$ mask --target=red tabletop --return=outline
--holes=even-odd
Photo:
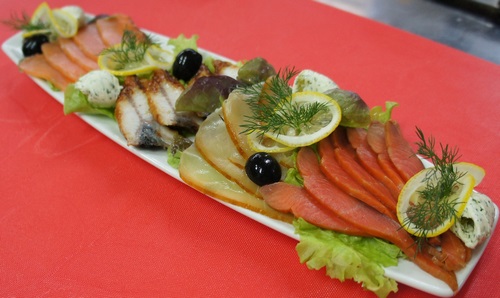
[[[77,115],[63,116],[62,106],[36,85],[1,53],[0,109],[0,297],[66,296],[99,297],[178,297],[182,296],[235,297],[374,297],[354,282],[330,280],[323,270],[311,271],[299,262],[295,249],[296,241],[264,226],[216,202],[163,173],[113,142],[85,123]],[[417,36],[307,0],[239,1],[212,0],[152,1],[154,0],[86,1],[49,1],[53,8],[75,3],[90,13],[124,13],[130,15],[140,27],[169,36],[198,34],[200,47],[236,60],[263,56],[276,67],[294,66],[299,69],[309,68],[330,76],[343,88],[357,91],[370,106],[383,104],[387,99],[401,103],[393,115],[410,141],[416,141],[415,125],[444,143],[459,147],[462,160],[480,164],[488,174],[477,190],[490,196],[496,204],[500,204],[500,121],[499,66]],[[463,297],[500,297],[497,272],[500,265],[500,233],[496,231],[482,258],[458,296]],[[0,19],[7,19],[13,13],[32,12],[40,2],[31,0],[15,1],[1,0]],[[425,293],[401,284],[395,297],[426,297]],[[0,41],[4,41],[16,32],[2,25],[0,29]]]

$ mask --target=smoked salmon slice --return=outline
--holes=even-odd
[[[271,207],[279,211],[287,213],[292,213],[295,217],[303,219],[310,223],[319,227],[354,236],[369,236],[367,233],[357,228],[317,205],[311,198],[309,194],[302,187],[282,182],[275,183],[263,186],[260,190],[264,200]]]
[[[88,24],[84,27],[80,29],[76,35],[72,38],[85,55],[91,59],[97,61],[99,55],[106,47],[106,46],[100,36],[95,22]]]
[[[356,198],[382,213],[396,220],[397,220],[396,213],[388,208],[375,197],[355,180],[340,166],[336,159],[334,149],[328,138],[327,138],[320,141],[318,146],[321,159],[320,165],[323,174],[339,188],[343,190],[346,193]]]
[[[126,15],[121,14],[118,14],[103,18],[99,18],[96,22],[96,26],[98,33],[106,47],[110,47],[121,43],[123,34],[126,30],[136,32],[137,34],[141,32],[135,25],[130,17]]]
[[[348,139],[351,145],[355,150],[358,163],[362,165],[370,174],[387,187],[387,188],[392,194],[393,198],[397,199],[401,190],[404,185],[403,184],[397,185],[388,177],[378,162],[377,154],[370,148],[368,144],[366,139],[367,135],[367,130],[362,128],[348,128],[347,133]]]
[[[369,146],[377,155],[377,159],[380,166],[386,174],[398,187],[402,188],[405,182],[401,176],[400,176],[395,167],[387,152],[387,147],[385,141],[385,128],[383,124],[379,122],[374,122],[368,127],[367,138],[367,142]]]
[[[402,135],[399,125],[391,120],[385,123],[385,137],[388,155],[395,166],[398,172],[405,181],[409,180],[409,179],[420,171],[424,169],[424,166],[411,147],[407,140]]]
[[[87,72],[77,64],[72,61],[68,57],[61,48],[59,44],[55,42],[45,43],[42,46],[42,51],[44,56],[46,60],[52,67],[58,71],[70,81],[73,82],[77,81],[80,77]]]
[[[85,70],[88,71],[99,69],[99,67],[96,61],[90,58],[86,55],[84,53],[72,39],[63,38],[59,38],[57,41],[63,51],[73,62],[77,64]]]
[[[395,221],[377,211],[356,199],[344,193],[333,184],[322,174],[317,156],[311,148],[303,147],[299,152],[297,158],[297,166],[304,180],[304,186],[307,192],[322,206],[328,209],[347,222],[373,236],[383,239],[392,243],[399,247],[411,260],[425,271],[437,278],[442,280],[448,284],[453,291],[457,290],[458,286],[454,272],[448,271],[437,265],[429,257],[417,252],[414,241],[406,231]]]
[[[395,215],[396,213],[396,200],[389,191],[381,182],[376,179],[369,173],[356,161],[351,152],[350,147],[343,142],[336,142],[343,137],[331,137],[330,139],[335,147],[334,152],[335,159],[343,170],[350,175],[351,178],[359,183],[359,184],[373,195]],[[337,132],[335,131],[332,135],[345,134],[345,131]]]
[[[27,57],[21,60],[19,64],[19,68],[24,72],[31,76],[42,79],[48,81],[54,85],[57,89],[64,91],[71,82],[58,71],[51,66],[46,60],[43,54],[38,54],[36,55]]]

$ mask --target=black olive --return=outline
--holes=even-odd
[[[259,152],[252,155],[247,161],[245,166],[245,170],[248,177],[255,183],[260,186],[269,184],[280,181],[281,177],[281,168],[277,160],[269,154],[264,152]]]
[[[31,36],[23,40],[22,51],[24,56],[26,57],[42,53],[42,44],[43,44],[50,41],[49,40],[48,36],[41,34],[38,34]]]
[[[178,54],[174,62],[173,67],[173,74],[177,79],[182,80],[186,82],[190,80],[198,71],[202,63],[202,55],[196,51],[192,49],[185,49]]]

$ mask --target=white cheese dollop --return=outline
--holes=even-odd
[[[75,88],[79,89],[82,93],[86,95],[89,103],[95,107],[106,108],[112,107],[114,106],[122,88],[119,83],[118,79],[113,75],[107,71],[103,70],[94,70],[81,77],[75,84]]]
[[[329,90],[338,88],[338,86],[333,80],[326,76],[315,71],[306,69],[300,72],[296,77],[292,88],[294,93],[296,92],[309,91],[313,91],[323,93]]]
[[[451,228],[452,232],[456,234],[464,243],[468,247],[472,249],[483,242],[490,236],[493,228],[495,216],[495,208],[490,198],[484,194],[473,192],[472,196],[469,200],[461,217]]]

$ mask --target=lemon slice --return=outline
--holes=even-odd
[[[465,173],[456,184],[454,192],[448,197],[440,200],[447,200],[445,203],[453,209],[448,216],[440,214],[442,218],[435,218],[425,217],[425,224],[419,224],[411,219],[412,215],[416,212],[418,205],[421,208],[433,208],[434,210],[428,213],[428,215],[438,212],[438,206],[431,204],[424,204],[424,200],[421,196],[419,192],[425,189],[426,185],[425,179],[434,168],[428,168],[421,171],[407,181],[399,196],[397,206],[397,216],[399,221],[404,229],[411,234],[420,237],[435,237],[447,231],[455,222],[456,218],[461,216],[471,196],[476,183],[473,175],[469,173]],[[438,174],[435,179],[439,179]]]
[[[74,15],[67,11],[60,9],[53,9],[51,17],[51,23],[54,30],[57,35],[64,38],[68,38],[73,36],[77,34],[78,28],[78,19]]]
[[[250,147],[253,151],[257,152],[278,153],[285,152],[295,149],[292,147],[286,146],[264,135],[262,135],[257,132],[253,132],[247,135],[247,140]]]
[[[472,163],[464,162],[459,162],[454,164],[454,167],[457,172],[470,174],[474,177],[475,183],[474,187],[480,184],[483,179],[485,176],[485,170],[481,167]]]
[[[116,76],[122,76],[139,75],[148,73],[152,71],[157,68],[157,66],[150,64],[144,59],[142,61],[129,63],[125,65],[116,62],[114,52],[102,53],[104,54],[99,55],[98,60],[98,65],[101,70],[105,70],[111,73]]]
[[[148,49],[145,54],[145,60],[148,64],[157,66],[159,68],[163,69],[167,69],[167,70],[171,68],[174,62],[175,58],[173,51],[168,50],[160,47],[156,45],[151,45]]]
[[[36,24],[45,24],[49,25],[52,21],[52,11],[47,2],[43,2],[36,8],[31,17],[31,23]]]
[[[49,29],[40,29],[38,30],[32,30],[23,32],[22,35],[23,38],[27,38],[36,35],[46,35],[51,33],[51,30]]]
[[[326,95],[318,92],[310,91],[293,93],[291,98],[292,104],[299,105],[309,105],[316,102],[318,103],[325,104],[327,110],[322,110],[315,115],[310,123],[305,124],[300,127],[300,132],[292,128],[286,128],[279,132],[268,132],[264,134],[268,137],[288,147],[299,147],[308,146],[317,142],[331,134],[339,124],[341,119],[341,109],[337,102]],[[276,113],[280,113],[278,109]]]

